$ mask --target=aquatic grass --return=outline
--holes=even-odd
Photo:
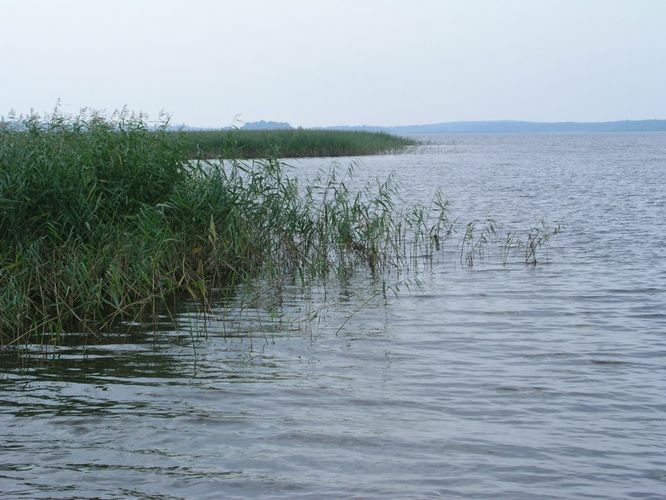
[[[508,231],[506,235],[500,250],[502,265],[507,265],[508,260],[511,253],[520,255],[524,263],[530,265],[535,265],[542,260],[537,260],[537,252],[549,242],[551,238],[561,233],[565,229],[560,223],[552,228],[543,218],[527,230],[524,241],[516,231]]]
[[[563,227],[559,224],[551,230],[543,219],[538,223],[530,228],[524,248],[524,260],[526,264],[537,265],[537,251],[541,248],[554,236],[562,232]]]
[[[304,187],[285,174],[285,165],[274,159],[258,161],[191,159],[190,144],[178,142],[165,125],[157,130],[148,126],[141,116],[122,112],[107,118],[94,113],[70,117],[57,113],[46,117],[29,116],[17,127],[0,126],[0,271],[0,344],[16,343],[38,333],[56,341],[60,333],[73,330],[96,333],[122,321],[139,321],[165,308],[179,296],[188,296],[208,305],[214,290],[231,287],[257,275],[291,275],[304,282],[314,277],[367,265],[374,273],[399,262],[405,233],[392,199],[396,192],[393,179],[351,190],[353,168],[341,175],[335,168]]]
[[[460,245],[460,262],[463,263],[463,260],[470,267],[474,267],[475,258],[484,259],[485,255],[485,250],[488,244],[492,242],[496,233],[496,223],[494,219],[488,216],[483,222],[479,230],[477,227],[481,221],[477,220],[470,222],[466,225],[464,236]]]
[[[238,159],[354,156],[388,153],[399,151],[416,144],[416,140],[380,132],[324,130],[299,128],[282,130],[242,130],[238,129],[195,131],[169,131],[168,137],[183,146],[192,158],[219,158]]]
[[[517,236],[514,232],[510,231],[506,233],[505,239],[501,248],[501,261],[503,266],[506,266],[508,261],[509,256],[512,250],[520,246],[520,241]]]

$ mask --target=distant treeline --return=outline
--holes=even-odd
[[[415,134],[458,133],[603,133],[626,132],[657,132],[666,131],[666,120],[625,120],[623,121],[599,122],[540,122],[518,121],[469,121],[449,122],[420,125],[382,127],[368,126],[352,127],[344,126],[334,128],[337,130],[345,130],[378,131],[396,134]]]
[[[173,140],[185,147],[192,157],[215,158],[272,158],[355,156],[377,154],[394,152],[410,145],[414,145],[416,141],[382,132],[292,129],[282,130],[228,130],[206,131],[175,131],[169,132]]]

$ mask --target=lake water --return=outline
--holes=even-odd
[[[82,348],[75,337],[46,356],[30,359],[6,352],[0,359],[1,497],[91,498],[377,497],[554,498],[666,498],[666,134],[428,136],[430,143],[408,154],[362,158],[357,171],[362,179],[397,173],[405,200],[426,202],[439,185],[461,224],[493,215],[502,230],[526,230],[542,218],[566,228],[538,253],[539,265],[528,266],[515,257],[503,266],[501,253],[491,249],[472,269],[458,260],[460,230],[446,245],[440,256],[416,277],[421,285],[403,285],[385,301],[368,275],[307,290],[266,288],[255,307],[245,299],[221,305],[206,319],[185,307],[176,321],[140,326],[132,336],[116,335]],[[292,161],[296,175],[309,175],[331,163],[330,158]],[[344,167],[350,159],[335,160]]]

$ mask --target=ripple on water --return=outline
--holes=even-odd
[[[358,301],[373,295],[373,281],[360,275],[340,289],[330,282],[326,295],[338,299],[337,307],[320,309],[324,291],[315,288],[306,301],[301,291],[285,288],[281,312],[288,318],[318,311],[315,322],[284,323],[261,311],[222,304],[208,319],[206,334],[192,336],[188,328],[204,323],[190,308],[174,322],[161,319],[158,336],[136,324],[137,335],[119,335],[82,348],[74,335],[46,356],[34,345],[31,360],[7,352],[0,354],[0,423],[5,433],[0,458],[0,491],[6,496],[33,498],[71,497],[238,498],[257,496],[284,497],[501,498],[666,497],[666,314],[665,184],[666,142],[660,134],[572,135],[444,136],[413,154],[365,158],[359,171],[370,179],[396,170],[405,200],[423,200],[440,184],[461,222],[493,216],[510,231],[528,228],[543,217],[568,227],[547,249],[548,265],[524,266],[517,260],[502,267],[500,255],[490,253],[472,269],[461,264],[455,240],[420,278],[422,288],[402,289],[397,299],[369,301],[359,312]],[[310,175],[329,160],[293,161],[297,171]]]

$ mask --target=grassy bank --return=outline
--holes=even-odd
[[[394,152],[416,143],[412,140],[384,133],[356,131],[313,130],[308,129],[290,129],[286,130],[243,130],[193,131],[171,132],[173,139],[185,147],[191,157],[226,158],[275,158],[354,156],[377,154]]]
[[[31,334],[47,334],[47,339],[69,330],[96,332],[119,320],[142,319],[182,293],[207,302],[212,290],[238,282],[259,272],[291,275],[300,279],[362,264],[375,271],[400,261],[405,252],[405,234],[409,227],[434,241],[433,234],[423,227],[424,215],[404,219],[393,210],[393,188],[390,182],[353,193],[346,188],[352,181],[332,172],[303,187],[285,176],[281,164],[274,160],[253,163],[191,161],[194,142],[210,156],[224,138],[216,133],[177,134],[148,128],[142,120],[124,115],[110,120],[94,116],[67,118],[56,114],[45,119],[30,118],[19,127],[0,127],[0,345],[29,340]],[[342,154],[341,148],[315,149],[317,144],[340,137],[367,137],[350,134],[299,132],[238,133],[235,140],[251,136],[260,146],[244,149],[248,156],[264,156],[271,137],[282,137],[283,144],[303,133],[311,139],[300,154]],[[296,153],[278,144],[271,152],[291,156]],[[345,149],[344,154],[359,154]]]

